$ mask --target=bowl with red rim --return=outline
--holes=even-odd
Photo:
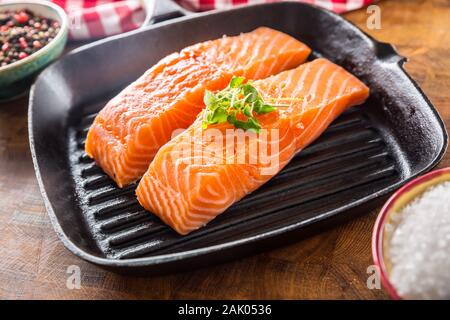
[[[46,66],[58,58],[63,52],[68,36],[68,19],[63,9],[49,1],[37,0],[22,1],[8,0],[0,4],[0,12],[19,12],[23,10],[30,10],[34,15],[52,20],[58,22],[60,28],[58,33],[47,43],[43,47],[31,54],[14,62],[5,65],[0,67],[0,99],[4,99],[15,95],[18,91],[22,90],[25,85],[29,85],[36,74]]]
[[[395,287],[390,280],[390,271],[392,267],[387,254],[390,243],[387,229],[387,225],[395,225],[395,215],[399,213],[403,208],[425,192],[427,190],[432,187],[450,180],[450,167],[430,172],[411,181],[394,193],[381,210],[374,226],[372,238],[372,252],[374,263],[379,273],[381,282],[383,286],[392,299],[398,300],[403,298],[398,293]]]

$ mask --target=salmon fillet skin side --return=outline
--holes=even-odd
[[[225,37],[193,45],[170,55],[160,61],[106,104],[96,117],[88,133],[85,148],[86,153],[121,187],[137,181],[145,172],[159,148],[172,138],[177,129],[184,129],[192,124],[203,107],[203,96],[206,89],[213,91],[225,88],[233,76],[242,76],[248,79],[261,79],[298,66],[306,60],[311,51],[306,45],[286,34],[266,27],[260,27],[254,31],[231,37]]]
[[[158,152],[140,182],[136,191],[139,203],[180,234],[185,235],[205,225],[232,205],[264,184],[280,171],[294,156],[320,136],[330,124],[336,118],[349,107],[363,103],[369,96],[369,88],[347,71],[327,60],[321,58],[271,77],[253,82],[253,84],[265,99],[274,99],[290,101],[289,106],[279,107],[274,111],[257,117],[263,128],[259,134],[244,132],[246,136],[240,145],[235,143],[243,131],[227,123],[212,125],[204,128],[200,117],[186,130],[162,147]]]

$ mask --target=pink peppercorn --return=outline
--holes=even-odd
[[[24,52],[20,52],[19,55],[19,59],[23,59],[29,56],[28,55],[28,54]]]
[[[40,42],[36,40],[34,41],[33,42],[33,47],[36,48],[40,48],[42,46]]]

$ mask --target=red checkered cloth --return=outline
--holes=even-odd
[[[177,0],[177,2],[188,9],[199,11],[209,10],[216,9],[226,9],[237,5],[252,4],[268,2],[280,2],[284,0]],[[368,5],[375,0],[290,0],[295,1],[313,4],[323,7],[336,12],[341,13],[361,8]]]
[[[50,0],[64,8],[68,14],[70,22],[70,38],[77,40],[100,38],[129,31],[140,27],[145,19],[146,14],[153,14],[145,11],[144,1],[148,4],[147,8],[152,8],[153,1],[169,1],[171,0]],[[226,9],[237,5],[241,5],[266,2],[275,2],[283,0],[177,0],[177,2],[188,10],[201,11],[215,9]],[[373,2],[375,0],[296,0],[317,5],[339,13],[358,9]]]

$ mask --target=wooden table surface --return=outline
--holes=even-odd
[[[387,295],[381,290],[367,288],[367,269],[372,263],[370,242],[372,229],[378,210],[297,243],[233,262],[189,272],[156,277],[138,278],[119,276],[82,261],[65,249],[52,229],[43,204],[35,177],[29,150],[27,131],[27,97],[0,105],[0,298],[63,299],[128,299],[132,298],[159,299],[185,298],[242,299],[315,298],[386,299]],[[381,30],[367,30],[366,24],[367,14],[364,9],[347,14],[348,18],[377,39],[395,44],[401,54],[409,58],[406,67],[438,109],[450,129],[450,0],[385,0],[380,2],[382,23]],[[81,270],[81,289],[67,289],[67,269],[71,265],[78,265]],[[450,153],[448,152],[439,167],[450,166]]]

